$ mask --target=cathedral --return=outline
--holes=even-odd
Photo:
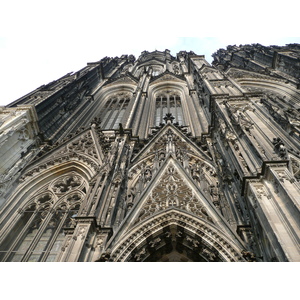
[[[172,57],[170,50],[149,52],[145,50],[137,59],[132,55],[117,57],[107,57],[40,87],[8,105],[0,108],[0,261],[5,262],[300,262],[300,45],[270,46],[252,44],[229,47],[215,51],[211,65],[204,57],[193,52],[181,51]]]

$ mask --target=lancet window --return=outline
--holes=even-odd
[[[40,193],[32,198],[24,208],[18,211],[18,215],[15,224],[0,246],[0,261],[13,261],[17,262],[24,261],[30,261],[34,262],[41,261],[51,262],[56,260],[57,256],[61,251],[65,238],[64,229],[75,227],[75,217],[79,210],[86,191],[86,185],[84,181],[80,176],[73,174],[69,174],[58,179],[44,187]]]
[[[122,123],[125,112],[129,104],[130,100],[130,94],[120,93],[109,98],[107,101],[102,114],[102,127],[105,129],[116,129],[119,127],[119,123]]]
[[[163,119],[166,115],[167,113],[171,113],[174,118],[174,123],[178,123],[179,125],[183,125],[184,121],[184,119],[181,102],[181,97],[176,93],[168,94],[170,93],[161,93],[163,94],[159,94],[156,98],[156,104],[155,125],[159,126],[160,123],[164,123],[164,119]]]

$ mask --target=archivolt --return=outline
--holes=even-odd
[[[46,169],[39,169],[32,173],[30,177],[26,177],[26,180],[21,183],[16,190],[7,201],[7,203],[3,209],[3,213],[0,219],[0,222],[2,222],[12,213],[10,212],[15,212],[15,207],[23,207],[28,201],[28,199],[32,199],[37,195],[37,191],[41,191],[46,185],[60,176],[71,174],[76,174],[80,176],[86,184],[91,178],[90,171],[86,165],[79,163],[81,162],[68,161],[59,165],[50,167]],[[54,194],[51,190],[51,194],[55,195]]]
[[[99,93],[93,97],[96,99],[95,103],[97,107],[97,113],[99,113],[99,111],[98,106],[101,110],[102,109],[108,99],[114,95],[121,94],[119,93],[123,93],[125,94],[131,98],[136,88],[136,86],[130,84],[125,83],[121,84],[116,84],[113,86],[104,87]],[[93,110],[96,111],[96,107],[94,106]]]
[[[131,99],[132,98],[136,88],[137,84],[129,83],[123,82],[125,83],[114,83],[113,85],[105,86],[99,90],[99,91],[94,94],[94,99],[95,99],[93,103],[89,109],[89,113],[92,114],[84,121],[83,119],[84,125],[84,126],[88,126],[90,121],[88,121],[94,118],[99,116],[103,110],[107,102],[110,98],[111,97],[119,93],[123,93]]]
[[[297,99],[299,99],[300,95],[299,91],[298,91],[289,84],[283,83],[285,82],[275,80],[259,79],[256,80],[251,78],[236,78],[236,79],[241,85],[242,86],[246,88],[258,88],[258,89],[267,91],[271,92],[275,92],[283,96],[289,97],[292,100],[297,102]]]
[[[198,251],[200,256],[204,256],[206,255],[200,252],[206,251],[209,255],[213,255],[218,258],[218,261],[223,261],[227,262],[232,261],[244,261],[241,253],[243,250],[242,246],[237,244],[227,237],[218,229],[204,220],[199,219],[173,208],[157,215],[154,218],[148,219],[134,227],[128,234],[119,241],[115,241],[116,243],[111,247],[111,251],[106,250],[111,253],[111,261],[133,261],[138,256],[144,246],[150,243],[154,244],[161,241],[160,237],[162,233],[167,233],[164,229],[171,226],[178,226],[183,228],[185,233],[181,238],[185,239],[184,243],[193,243],[193,251]],[[114,241],[114,237],[111,242],[112,244]]]

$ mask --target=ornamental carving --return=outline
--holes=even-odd
[[[262,200],[264,198],[271,199],[271,195],[268,192],[264,186],[265,185],[256,185],[255,188],[256,190],[255,191],[258,199]]]
[[[86,193],[86,183],[82,177],[73,172],[66,175],[58,178],[40,188],[36,195],[32,197],[30,201],[25,206],[30,206],[34,205],[37,210],[44,209],[46,207],[51,208],[56,207],[57,203],[59,205],[61,210],[68,210],[80,205]]]
[[[81,155],[75,152],[72,153],[57,157],[50,157],[50,159],[46,161],[36,165],[19,178],[19,182],[23,182],[31,177],[35,176],[39,173],[45,170],[54,166],[56,166],[66,162],[75,161],[80,161],[82,162],[91,168],[94,172],[98,172],[100,169],[99,165],[93,160],[87,157],[88,156]]]
[[[235,87],[230,81],[226,80],[210,80],[209,84],[210,83],[213,87],[221,88],[222,87],[228,88],[227,87],[235,88]]]
[[[194,193],[191,188],[187,185],[185,181],[178,172],[176,168],[170,163],[164,175],[160,178],[159,183],[152,191],[149,197],[145,201],[142,207],[136,223],[141,221],[154,214],[160,211],[165,210],[172,207],[184,210],[206,220],[213,222],[202,202]]]
[[[190,172],[194,180],[199,180],[196,182],[198,185],[200,179],[206,181],[207,181],[209,185],[211,180],[210,177],[215,176],[215,172],[214,168],[201,157],[199,157],[199,153],[184,139],[177,134],[174,129],[168,128],[160,138],[156,140],[153,144],[142,156],[137,164],[136,164],[129,170],[128,177],[130,181],[130,185],[136,189],[138,189],[138,185],[144,187],[152,179],[153,175],[164,163],[169,153],[172,153],[172,156],[181,164],[183,168]],[[207,149],[203,156],[210,153]]]
[[[52,260],[103,261],[148,261],[162,258],[161,254],[180,259],[185,257],[195,261],[253,261],[251,250],[261,261],[271,261],[275,256],[278,261],[299,260],[295,242],[299,237],[297,201],[299,192],[300,168],[300,125],[299,78],[293,75],[299,64],[295,58],[299,58],[300,45],[263,47],[258,45],[232,46],[214,55],[215,61],[212,66],[201,56],[182,51],[174,58],[169,51],[146,53],[136,61],[134,57],[107,58],[90,64],[79,72],[67,75],[24,96],[0,110],[0,187],[0,261],[9,261],[16,253],[15,260],[28,261],[36,248],[40,251],[40,261]],[[24,238],[22,253],[17,253],[17,247]],[[26,233],[30,227],[32,231],[25,240]],[[194,256],[188,256],[190,250]]]
[[[156,248],[166,240],[170,239],[183,241],[190,245],[208,260],[214,260],[217,258],[222,261],[245,261],[241,254],[242,249],[238,250],[234,248],[229,241],[224,239],[218,232],[200,221],[181,213],[177,211],[169,211],[150,220],[143,223],[137,228],[125,239],[112,250],[110,261],[127,261],[132,256],[133,261],[142,261],[147,254],[149,250],[154,249],[150,246],[155,244]],[[159,236],[155,233],[161,230],[175,224],[179,226],[184,224],[185,230],[190,231],[197,238],[189,237],[181,231],[179,229],[175,234],[167,231]],[[145,247],[145,241],[149,239],[154,242]]]
[[[181,74],[180,73],[180,69],[178,64],[174,63],[172,64],[173,70],[173,72],[177,75]]]
[[[81,136],[77,139],[71,142],[71,143],[67,145],[67,149],[71,152],[75,152],[85,154],[92,157],[96,159],[98,159],[97,153],[96,150],[92,136],[90,131],[87,132],[87,133]]]
[[[69,175],[53,182],[52,184],[52,188],[55,193],[59,194],[69,192],[77,188],[81,185],[83,181],[81,177],[74,175]]]

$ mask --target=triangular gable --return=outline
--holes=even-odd
[[[200,189],[196,186],[190,176],[176,160],[170,154],[169,156],[163,165],[153,178],[147,187],[143,191],[124,220],[120,227],[120,230],[115,237],[122,235],[122,232],[126,232],[139,224],[160,213],[174,209],[188,213],[209,223],[223,231],[224,233],[232,238],[236,238],[235,234],[221,214],[213,204],[211,200],[207,199]]]
[[[172,132],[175,136],[174,140],[175,146],[175,151],[182,146],[184,147],[190,152],[199,157],[200,156],[203,160],[210,161],[211,161],[211,158],[203,151],[198,147],[182,132],[175,125],[171,124],[167,124],[157,133],[156,134],[152,139],[135,157],[132,162],[136,162],[146,157],[151,153],[153,153],[156,151],[157,145],[160,141],[166,138],[165,136],[167,135],[169,130],[173,131]]]
[[[160,171],[156,178],[147,192],[144,200],[140,200],[141,203],[139,213],[135,214],[135,219],[134,224],[142,221],[159,211],[173,208],[177,208],[191,213],[209,221],[214,224],[212,217],[207,212],[205,205],[207,201],[202,193],[199,194],[188,184],[187,177],[181,166],[170,156],[168,160],[162,168],[161,173]]]
[[[108,86],[112,84],[114,85],[117,84],[122,84],[137,85],[138,83],[137,79],[136,78],[132,76],[128,73],[128,74],[121,76],[120,77],[111,79],[107,81],[104,85],[104,86]]]
[[[59,144],[56,144],[52,146],[45,147],[45,150],[42,151],[39,156],[26,167],[24,175],[26,177],[27,173],[31,174],[33,169],[42,168],[47,168],[52,165],[56,164],[60,161],[62,162],[72,160],[72,159],[84,161],[87,165],[92,166],[93,169],[96,170],[98,166],[102,164],[104,155],[103,155],[101,147],[97,141],[98,138],[94,132],[90,129],[81,132]]]
[[[167,81],[169,80],[179,82],[185,82],[184,78],[182,76],[178,75],[176,75],[172,73],[167,70],[163,73],[156,77],[152,78],[151,83],[151,84],[156,83],[162,81]]]
[[[138,69],[139,68],[144,65],[150,65],[150,64],[152,65],[159,64],[163,66],[165,63],[164,61],[159,59],[155,57],[152,57],[146,60],[141,62],[142,63],[137,64]]]

